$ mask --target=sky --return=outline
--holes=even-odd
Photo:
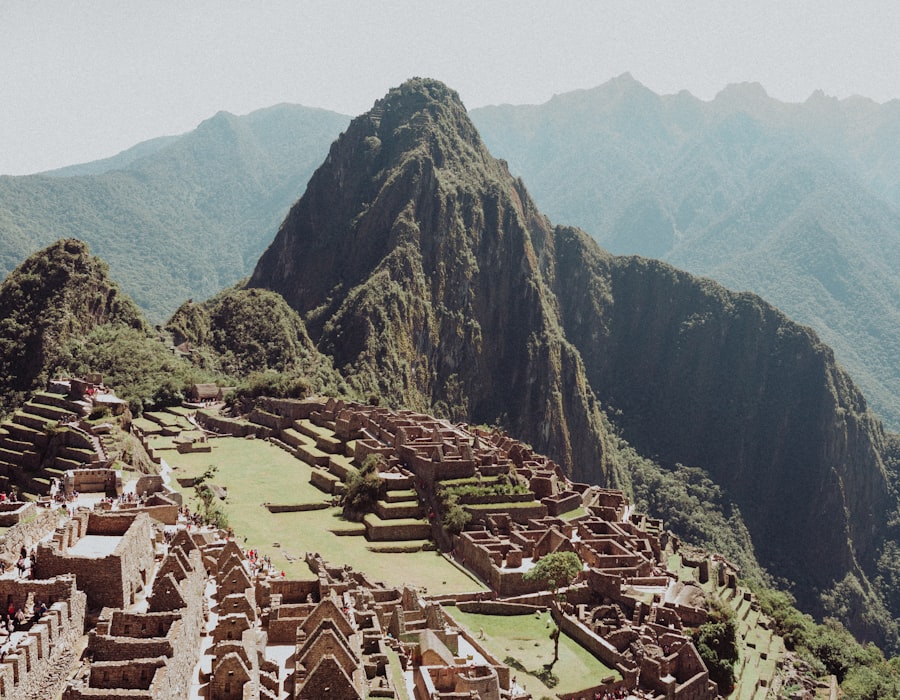
[[[626,72],[660,95],[686,90],[702,99],[711,99],[729,83],[758,81],[773,98],[801,103],[816,89],[841,99],[857,94],[882,102],[900,98],[900,3],[895,0],[748,0],[494,1],[416,1],[199,0],[0,0],[0,174],[26,174],[110,156],[151,137],[186,132],[222,109],[239,115],[285,101],[352,115],[364,112],[390,89],[412,76],[436,77],[455,89],[469,109],[490,104],[539,104],[562,92],[594,87]]]

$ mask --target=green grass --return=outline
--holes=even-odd
[[[375,580],[398,586],[405,584],[427,588],[429,593],[447,593],[486,590],[436,552],[394,553],[373,552],[369,550],[370,543],[362,536],[339,536],[330,531],[337,529],[359,529],[361,525],[344,521],[337,506],[315,511],[272,514],[262,504],[266,502],[284,504],[321,502],[329,498],[309,483],[310,467],[267,441],[236,438],[212,439],[213,452],[209,453],[166,455],[166,461],[177,468],[173,473],[173,485],[186,495],[188,503],[195,507],[192,489],[179,487],[174,478],[200,475],[210,464],[219,467],[213,482],[229,489],[225,510],[242,546],[256,548],[272,557],[273,563],[292,578],[313,578],[302,559],[305,551],[319,552],[327,561],[337,565],[348,564]],[[291,554],[297,560],[290,562],[284,554]],[[272,547],[276,541],[281,547]]]
[[[165,408],[165,411],[177,415],[186,417],[196,412],[196,409],[189,408],[182,406],[174,406]]]
[[[411,700],[407,689],[405,679],[398,655],[393,649],[388,649],[387,653],[389,664],[389,671],[391,679],[396,691],[396,697],[400,700]]]
[[[577,508],[562,514],[559,517],[565,520],[573,520],[584,516],[588,514],[586,510],[582,506],[577,507]]]
[[[553,623],[548,627],[549,614],[508,616],[465,613],[454,606],[446,608],[447,612],[500,661],[512,660],[511,674],[535,697],[554,697],[559,693],[575,692],[599,683],[602,678],[612,675],[617,679],[622,678],[618,672],[609,668],[572,639],[565,635],[560,636],[559,659],[551,671],[559,682],[551,687],[546,684],[547,677],[543,675],[544,665],[553,659],[553,643],[549,636]],[[484,634],[484,640],[479,639],[481,630]]]

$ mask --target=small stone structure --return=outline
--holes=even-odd
[[[147,584],[154,565],[154,539],[150,517],[144,513],[115,512],[104,514],[92,512],[80,512],[57,532],[51,541],[39,545],[34,574],[36,578],[48,578],[67,573],[76,574],[79,588],[87,593],[89,609],[98,609],[103,607],[120,608],[134,603],[136,596]]]

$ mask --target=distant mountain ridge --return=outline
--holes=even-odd
[[[802,104],[785,104],[767,96],[759,84],[728,85],[713,101],[704,102],[683,91],[674,95],[657,95],[626,74],[597,88],[559,95],[543,105],[486,107],[470,113],[486,144],[528,182],[537,203],[551,218],[582,227],[611,252],[657,257],[696,274],[712,277],[730,288],[756,291],[797,320],[814,327],[861,386],[874,409],[895,429],[900,427],[900,279],[894,271],[900,268],[900,99],[880,105],[860,97],[838,100],[817,92]]]
[[[698,465],[708,470],[745,515],[761,562],[797,582],[799,599],[809,608],[839,581],[873,578],[896,502],[884,464],[885,436],[863,397],[812,330],[796,324],[753,294],[737,294],[656,261],[606,254],[583,231],[553,224],[537,210],[523,184],[487,152],[456,93],[436,81],[415,79],[394,90],[355,120],[336,142],[256,267],[249,285],[278,291],[302,316],[314,343],[358,391],[375,393],[394,404],[427,409],[473,423],[498,421],[561,463],[580,481],[625,485],[630,477],[618,453],[621,437],[665,465]],[[859,630],[867,626],[858,610],[850,621]]]
[[[188,297],[206,298],[247,275],[332,140],[349,120],[335,113],[291,105],[278,105],[240,118],[222,111],[185,135],[150,140],[109,159],[38,175],[0,178],[0,275],[5,275],[29,255],[59,238],[79,238],[89,243],[94,253],[108,261],[112,274],[155,323],[163,321]]]

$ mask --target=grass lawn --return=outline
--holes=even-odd
[[[309,483],[311,467],[269,442],[239,438],[220,438],[209,441],[213,448],[212,453],[166,454],[165,459],[174,467],[172,485],[185,495],[187,503],[194,507],[193,489],[179,487],[175,478],[202,474],[210,464],[219,467],[213,482],[228,489],[225,511],[241,545],[256,548],[272,557],[273,564],[293,578],[313,578],[302,558],[305,551],[319,552],[328,562],[338,565],[349,564],[374,580],[393,585],[407,584],[426,588],[430,594],[485,590],[485,588],[435,552],[396,553],[373,552],[367,548],[372,545],[361,535],[338,536],[331,530],[360,531],[361,525],[343,520],[337,507],[320,510],[272,514],[262,503],[292,504],[320,502],[331,499]],[[290,555],[296,559],[291,562],[284,554]]]
[[[552,624],[548,628],[549,612],[542,613],[538,618],[533,615],[502,616],[465,613],[454,607],[447,607],[446,611],[478,640],[482,629],[485,637],[480,643],[497,658],[511,665],[511,674],[535,697],[555,697],[557,693],[566,693],[584,689],[597,684],[605,677],[613,675],[619,680],[620,674],[606,666],[572,639],[564,635],[560,637],[559,658],[552,671],[558,682],[551,687],[545,683],[551,680],[543,672],[543,666],[553,659],[553,641],[548,637]]]
[[[559,516],[564,520],[573,520],[588,515],[588,512],[584,508],[580,506],[572,510],[562,514]]]

